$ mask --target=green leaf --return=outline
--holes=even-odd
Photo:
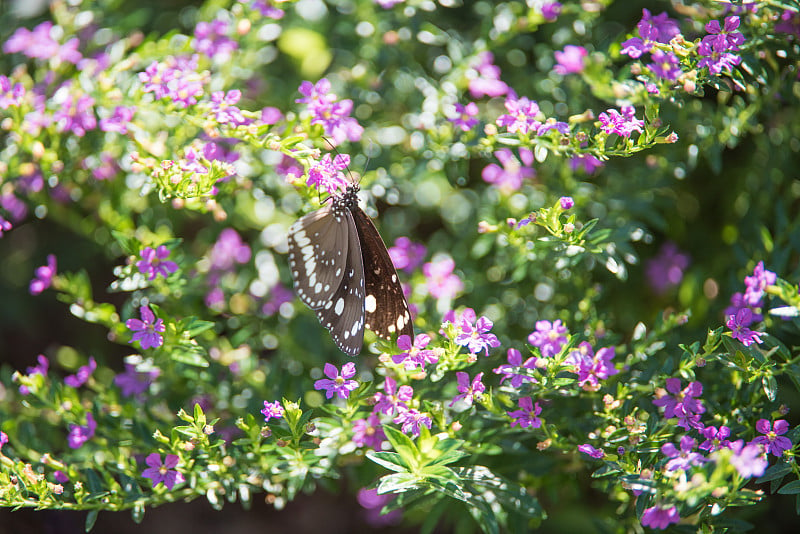
[[[384,431],[388,439],[397,453],[405,460],[405,464],[409,466],[409,470],[413,470],[419,463],[420,453],[416,446],[410,438],[398,430],[388,426],[384,426]]]
[[[85,523],[85,532],[90,532],[93,528],[96,522],[97,518],[99,514],[99,510],[90,510],[87,515]]]
[[[778,387],[776,379],[774,375],[770,374],[762,377],[762,387],[765,394],[770,401],[773,402],[776,400]]]
[[[395,493],[401,493],[413,489],[417,489],[419,486],[419,479],[414,475],[407,472],[386,475],[381,478],[378,487],[378,494]]]
[[[397,453],[386,451],[368,451],[366,455],[370,460],[390,470],[398,472],[408,472],[409,469],[402,456]]]
[[[177,362],[196,367],[208,367],[209,365],[208,361],[200,354],[195,351],[189,351],[177,349],[170,354],[171,359]]]
[[[184,332],[191,338],[195,337],[199,334],[215,327],[215,322],[200,320],[194,317],[190,317],[186,320],[187,322],[184,328]]]
[[[800,494],[800,480],[795,480],[785,485],[778,490],[778,494]]]
[[[792,468],[789,464],[785,463],[779,463],[768,468],[763,476],[759,477],[756,481],[757,485],[758,484],[778,479],[785,476],[791,472]]]

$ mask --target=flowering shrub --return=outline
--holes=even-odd
[[[377,524],[400,519],[430,529],[453,520],[458,528],[518,533],[578,507],[583,529],[600,522],[611,532],[684,527],[704,531],[743,526],[737,511],[779,493],[798,496],[796,394],[800,384],[800,229],[797,160],[800,149],[800,9],[777,2],[618,2],[478,1],[215,1],[191,11],[193,27],[162,32],[99,2],[54,2],[44,22],[3,14],[0,89],[0,287],[5,307],[0,353],[8,362],[0,375],[0,506],[86,510],[89,529],[100,511],[130,510],[138,521],[149,506],[200,497],[217,507],[265,492],[277,507],[320,484],[348,476]],[[313,312],[294,299],[286,255],[288,226],[357,179],[366,211],[375,218],[406,290],[416,333],[388,342],[368,334],[362,355],[351,361],[338,351]],[[42,310],[55,308],[106,336],[53,336]],[[32,325],[43,333],[41,345],[28,352],[9,340]],[[605,503],[584,508],[590,487],[601,491]]]

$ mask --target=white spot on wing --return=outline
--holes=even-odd
[[[344,299],[340,297],[337,301],[335,306],[334,311],[337,315],[341,315],[344,309]]]
[[[374,296],[375,295],[368,295],[365,300],[365,308],[366,312],[373,313],[376,309],[376,300]]]

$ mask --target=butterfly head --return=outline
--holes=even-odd
[[[356,183],[351,183],[347,185],[345,192],[340,195],[333,196],[332,207],[335,213],[343,213],[344,210],[348,210],[358,205],[358,193],[360,189],[359,185]]]

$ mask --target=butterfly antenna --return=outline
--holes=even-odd
[[[323,136],[322,138],[326,141],[337,156],[341,156],[341,154],[336,147],[330,140]],[[350,168],[348,164],[347,169],[347,171],[350,176],[351,179],[350,182],[356,184],[360,182],[360,180],[356,181]]]

